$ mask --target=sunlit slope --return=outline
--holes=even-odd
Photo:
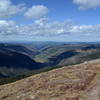
[[[62,68],[56,69],[52,71],[47,72],[36,75],[30,77],[16,82],[11,84],[3,85],[5,86],[0,86],[0,100],[37,100],[99,100],[100,90],[100,60],[97,60],[93,61],[87,62],[80,64],[67,67],[65,66]]]

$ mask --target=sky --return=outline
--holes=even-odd
[[[0,41],[57,41],[76,42],[96,42],[100,41],[100,0],[0,0]]]

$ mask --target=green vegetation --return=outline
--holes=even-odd
[[[7,78],[0,78],[0,85],[6,84],[14,82],[18,80],[20,80],[27,77],[37,74],[43,72],[47,72],[53,69],[61,67],[59,66],[60,67],[56,67],[52,68],[54,67],[49,67],[41,69],[28,72],[26,74],[14,76],[15,77],[12,76],[11,78],[11,76]]]
[[[7,78],[1,78],[0,81],[0,85],[11,83],[24,78],[28,76],[20,75],[22,76],[18,75],[20,76],[16,76]]]
[[[82,57],[82,59],[86,60],[99,59],[100,57],[100,52],[95,52],[93,53],[92,53],[88,55]]]

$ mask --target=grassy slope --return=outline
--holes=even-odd
[[[95,60],[97,61],[93,61],[84,63],[77,65],[66,67],[61,68],[44,73],[43,73],[36,75],[30,77],[16,82],[11,84],[0,86],[0,99],[3,100],[21,100],[23,99],[28,100],[32,100],[33,96],[35,100],[99,100],[100,88],[100,60]]]

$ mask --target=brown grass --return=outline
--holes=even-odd
[[[96,61],[87,62],[82,64],[76,65],[71,66],[67,67],[66,66],[62,68],[57,69],[47,72],[32,76],[28,78],[18,81],[14,83],[8,84],[6,85],[0,86],[0,100],[92,100],[92,94],[95,95],[93,100],[98,100],[100,91],[99,91],[100,89],[98,88],[100,85],[99,86],[100,76],[100,60],[96,60]],[[96,88],[93,88],[94,87]]]

